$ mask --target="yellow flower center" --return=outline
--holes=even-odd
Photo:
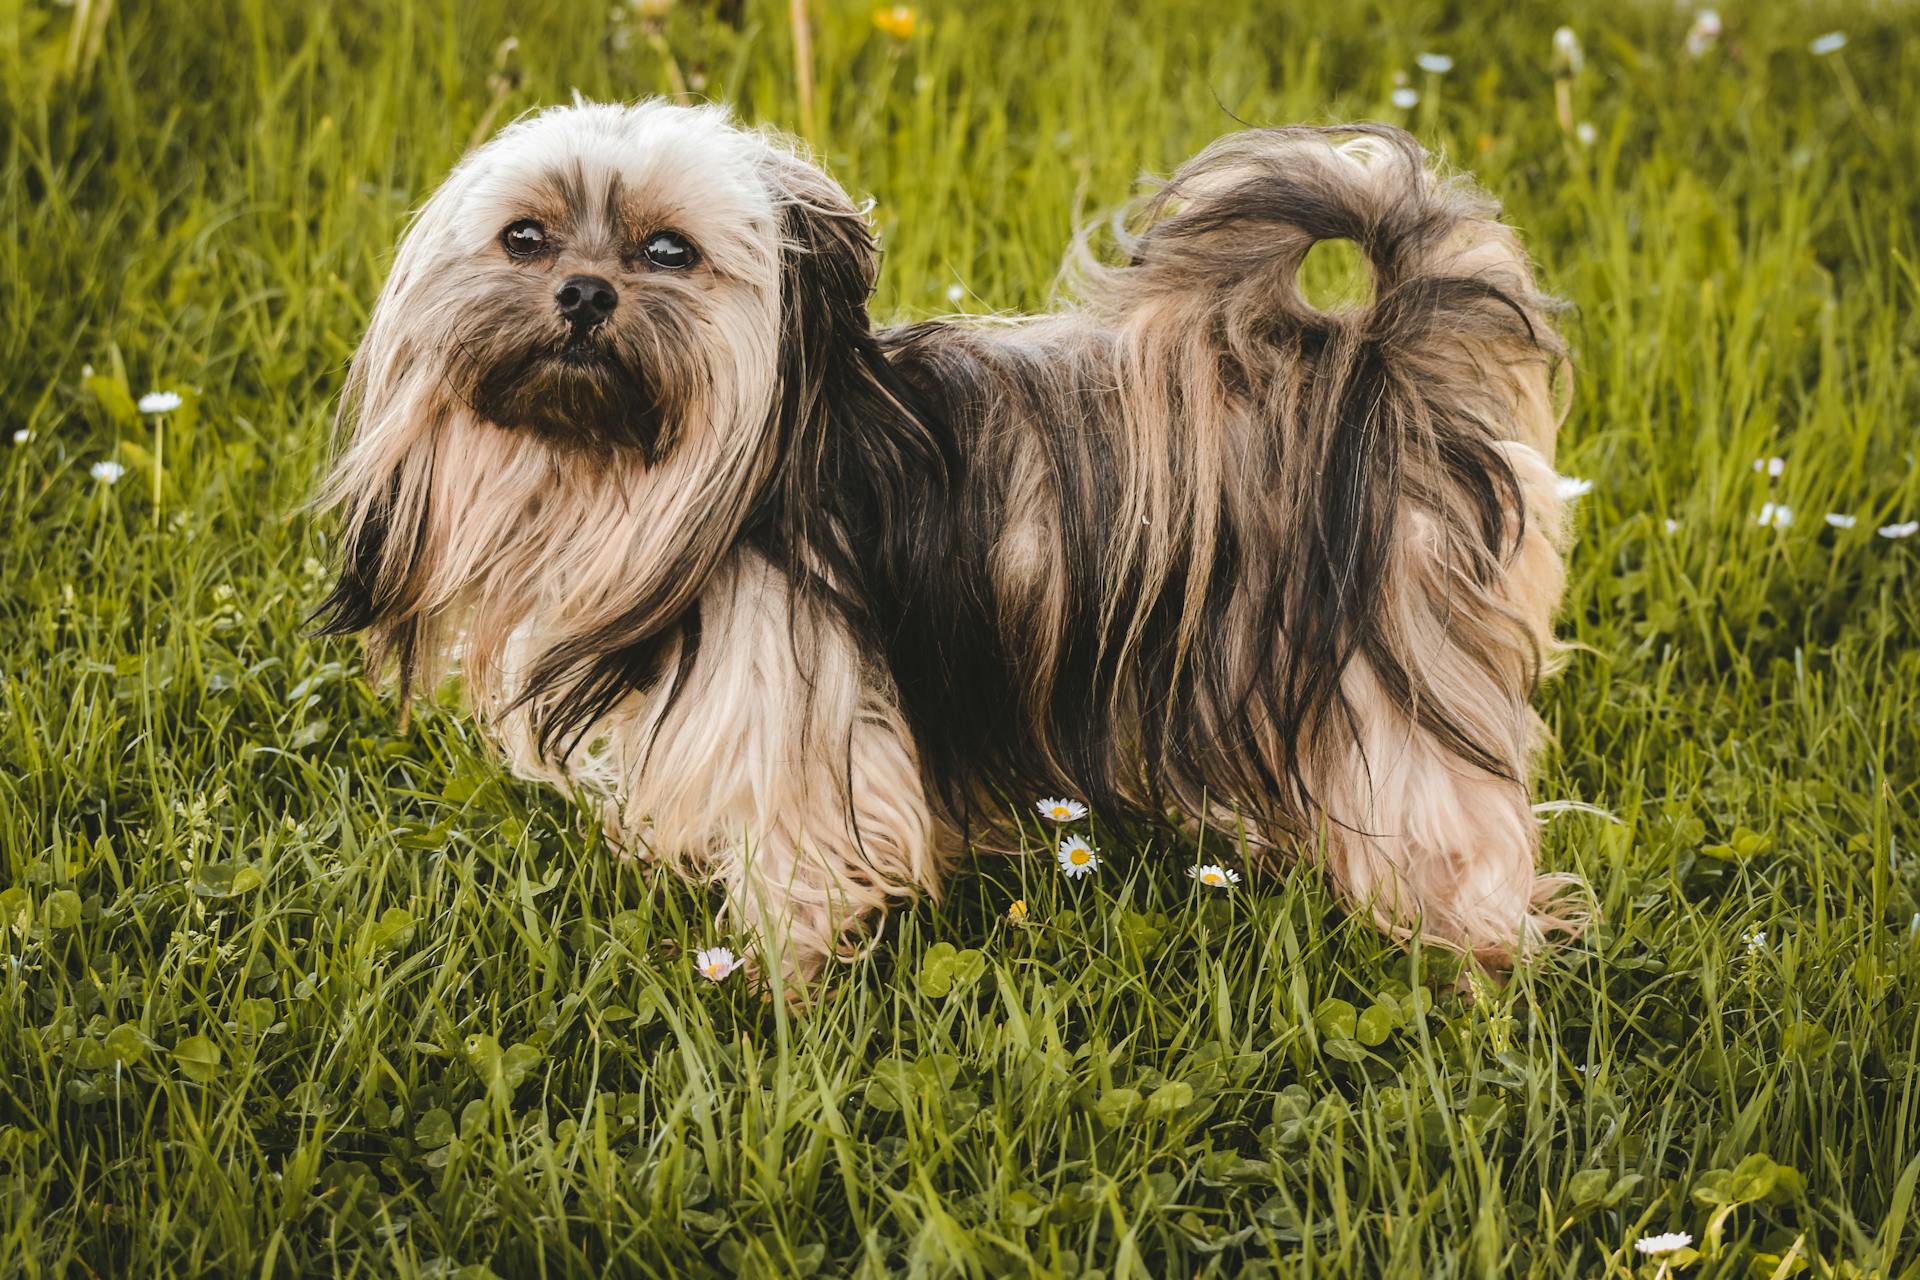
[[[1223,877],[1217,872],[1209,870],[1202,873],[1201,880],[1205,883],[1211,886],[1217,886],[1223,881]]]
[[[1070,816],[1070,812],[1065,806],[1055,806],[1052,810],[1051,816],[1057,819],[1064,819]]]
[[[1069,859],[1076,865],[1084,865],[1090,860],[1090,851],[1084,848],[1073,848],[1069,854]]]

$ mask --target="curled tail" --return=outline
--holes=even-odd
[[[1154,197],[1127,244],[1132,261],[1093,280],[1088,303],[1121,331],[1128,383],[1164,400],[1134,415],[1128,483],[1187,523],[1185,540],[1134,538],[1126,554],[1160,590],[1184,592],[1183,636],[1169,646],[1176,674],[1158,695],[1195,706],[1194,729],[1176,729],[1152,746],[1176,791],[1228,783],[1236,806],[1273,811],[1322,847],[1327,867],[1344,892],[1390,927],[1494,958],[1524,953],[1578,919],[1555,908],[1570,880],[1535,873],[1538,833],[1527,794],[1529,763],[1542,734],[1529,698],[1556,650],[1550,623],[1562,589],[1562,509],[1551,458],[1559,414],[1551,388],[1565,351],[1515,235],[1497,220],[1497,205],[1464,180],[1439,176],[1409,134],[1377,127],[1253,130],[1226,137],[1182,168]],[[1297,277],[1308,250],[1322,240],[1351,240],[1369,265],[1371,301],[1323,312],[1303,297]],[[1223,657],[1192,614],[1225,612]]]

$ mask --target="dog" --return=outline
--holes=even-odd
[[[650,102],[560,106],[520,119],[465,157],[409,224],[351,366],[340,408],[342,444],[320,503],[340,512],[337,580],[316,614],[325,633],[365,632],[370,671],[393,671],[401,701],[458,673],[467,705],[515,771],[593,799],[618,844],[722,890],[726,924],[759,935],[763,958],[803,984],[868,941],[891,905],[938,890],[962,848],[1017,845],[1019,797],[1066,792],[1120,825],[1178,821],[1233,833],[1256,864],[1306,856],[1383,929],[1505,965],[1580,927],[1575,878],[1541,873],[1528,770],[1544,733],[1530,697],[1553,661],[1566,534],[1552,451],[1564,407],[1566,352],[1518,239],[1467,179],[1441,175],[1411,136],[1386,126],[1250,128],[1215,141],[1117,220],[1108,242],[1082,234],[1053,313],[875,327],[867,312],[880,258],[865,212],[794,142],[736,124],[722,108]],[[1324,240],[1351,240],[1369,264],[1371,301],[1324,312],[1297,285],[1304,254]]]

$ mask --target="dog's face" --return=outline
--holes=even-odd
[[[390,319],[442,362],[446,384],[480,419],[509,430],[532,432],[561,447],[629,451],[648,464],[659,460],[698,423],[726,419],[767,395],[779,318],[779,213],[769,149],[759,137],[730,126],[717,114],[651,104],[639,108],[581,107],[546,113],[512,126],[469,158],[432,200],[408,238],[394,276],[409,287],[382,300]]]

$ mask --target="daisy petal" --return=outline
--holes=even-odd
[[[1689,1246],[1693,1243],[1693,1237],[1687,1232],[1672,1232],[1642,1237],[1635,1244],[1636,1251],[1646,1256],[1658,1256],[1672,1253]]]
[[[717,983],[722,981],[741,966],[743,961],[726,947],[699,950],[694,957],[695,971],[711,982]]]

